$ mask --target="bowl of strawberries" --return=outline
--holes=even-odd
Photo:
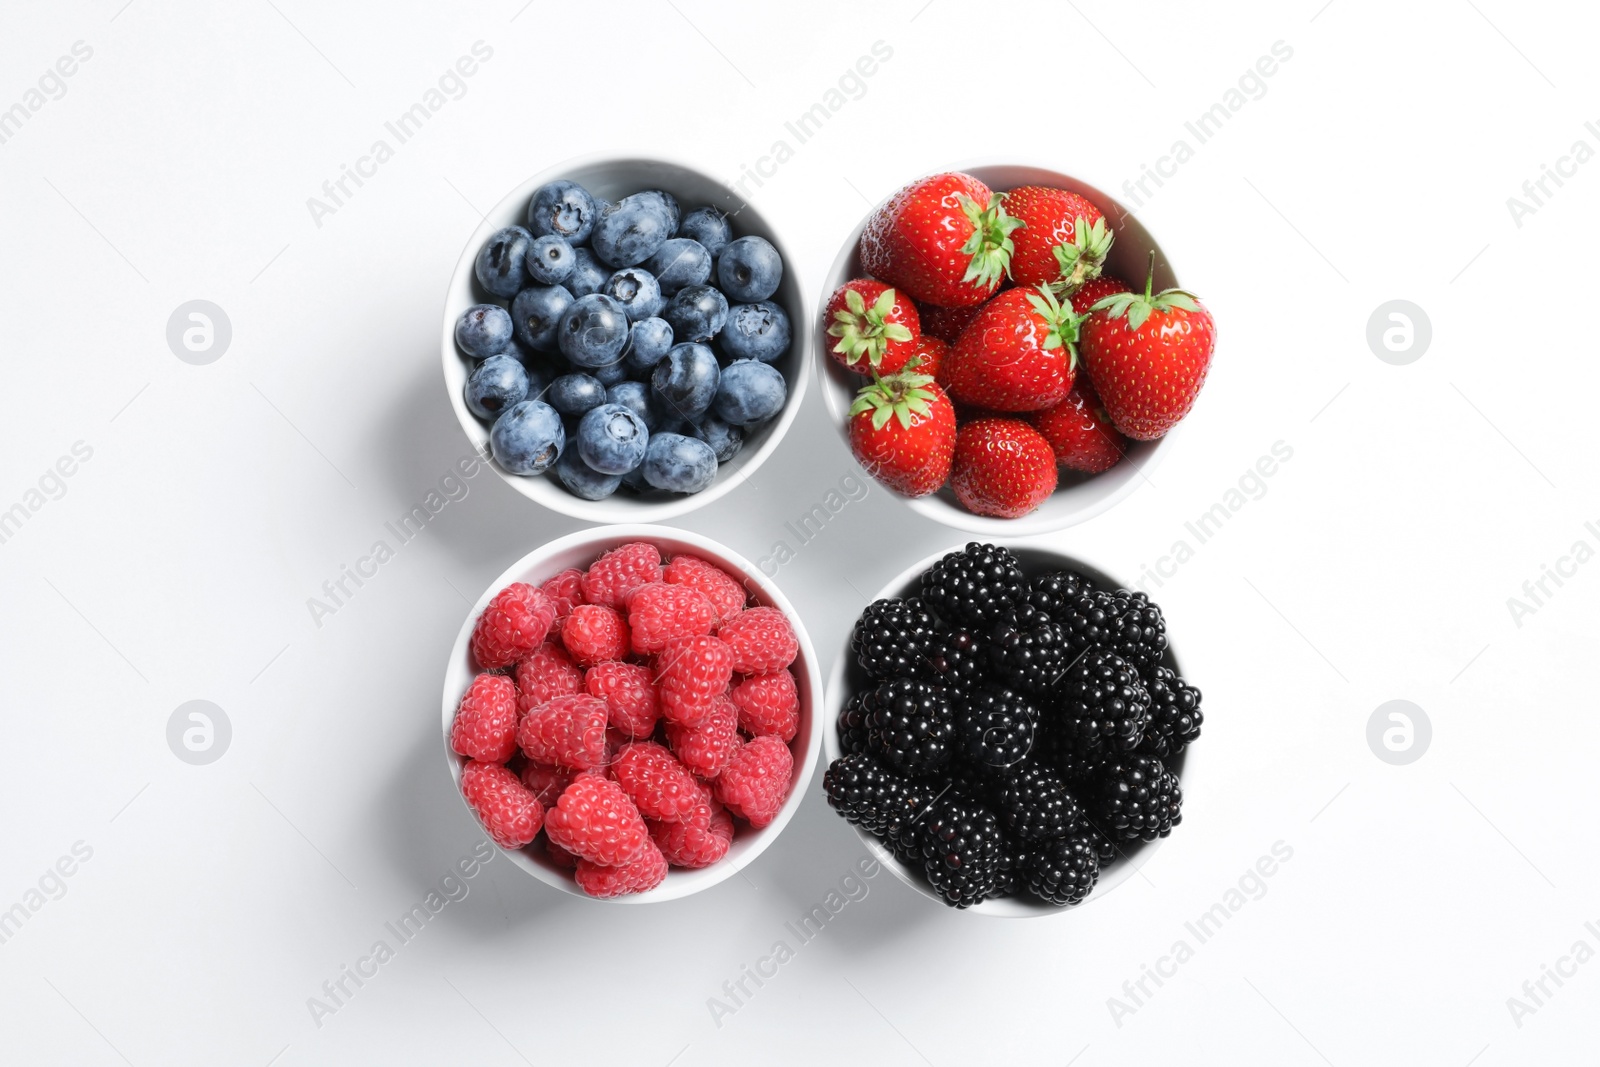
[[[1216,334],[1212,315],[1193,294],[1180,288],[1169,261],[1148,231],[1113,198],[1069,175],[1031,166],[993,165],[935,174],[908,184],[874,209],[847,239],[830,272],[816,340],[824,400],[858,463],[922,514],[965,531],[1011,535],[1049,532],[1079,523],[1110,508],[1140,484],[1192,408],[1209,371]]]
[[[770,846],[797,809],[820,756],[821,735],[812,720],[822,687],[817,656],[796,612],[778,588],[753,565],[714,541],[666,526],[630,525],[585,530],[547,543],[514,564],[487,589],[464,622],[450,657],[444,686],[442,728],[449,769],[470,812],[514,864],[543,882],[572,895],[640,903],[674,899],[702,891],[732,875]]]

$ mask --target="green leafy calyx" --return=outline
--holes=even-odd
[[[880,363],[890,342],[909,342],[914,337],[906,325],[889,320],[897,301],[895,289],[886,289],[869,309],[858,290],[848,289],[845,296],[846,307],[835,312],[834,321],[827,330],[828,335],[838,339],[832,350],[844,356],[847,362],[853,365],[864,359],[875,369]]]
[[[1028,293],[1027,298],[1034,311],[1047,323],[1048,331],[1042,346],[1047,349],[1065,348],[1069,359],[1069,367],[1075,368],[1077,363],[1076,343],[1079,337],[1079,327],[1086,317],[1076,313],[1070,303],[1061,304],[1049,285],[1039,285],[1036,293]]]
[[[1145,291],[1141,294],[1131,292],[1112,294],[1096,302],[1089,311],[1105,311],[1110,319],[1126,317],[1130,332],[1138,331],[1154,311],[1178,309],[1190,312],[1199,311],[1200,307],[1194,294],[1182,289],[1168,289],[1152,296],[1155,253],[1152,249],[1149,259],[1150,264]]]
[[[1004,211],[1001,194],[993,194],[987,206],[980,206],[974,199],[958,193],[960,207],[973,228],[973,232],[962,247],[961,252],[971,257],[963,278],[963,282],[975,282],[979,287],[987,289],[999,284],[1001,279],[1009,276],[1011,256],[1015,247],[1010,235],[1016,229],[1025,225],[1021,219],[1013,218]]]
[[[931,376],[914,370],[921,359],[913,359],[903,371],[877,378],[859,391],[849,413],[851,417],[871,411],[871,424],[874,430],[882,429],[893,417],[903,429],[909,430],[915,420],[930,414],[933,402],[938,399],[937,394],[928,388],[936,380]]]
[[[1100,275],[1115,237],[1102,218],[1089,225],[1084,217],[1078,216],[1074,222],[1074,237],[1072,243],[1055,246],[1052,250],[1060,270],[1060,277],[1050,285],[1059,296],[1069,296],[1078,291],[1088,281]]]

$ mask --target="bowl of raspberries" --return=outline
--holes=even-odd
[[[1069,175],[1034,167],[1003,165],[932,174],[905,186],[873,210],[845,242],[827,281],[815,336],[825,402],[859,464],[924,515],[960,529],[995,536],[1050,532],[1083,521],[1109,508],[1140,483],[1198,397],[1210,366],[1216,331],[1211,314],[1192,293],[1180,289],[1167,258],[1147,231],[1113,199]]]
[[[718,498],[754,472],[785,436],[807,384],[801,372],[807,327],[798,280],[780,240],[758,211],[711,177],[681,164],[633,157],[570,162],[529,179],[492,209],[466,246],[449,285],[441,341],[445,382],[462,428],[516,490],[557,512],[594,522],[649,521],[681,515]]]
[[[768,847],[795,813],[820,756],[821,735],[811,713],[822,685],[815,652],[789,601],[752,564],[707,538],[663,527],[638,525],[595,528],[550,542],[514,564],[484,593],[461,629],[446,672],[442,729],[450,770],[469,810],[515,864],[542,881],[573,895],[633,901],[676,900],[726,879]]]
[[[1159,844],[1182,821],[1181,775],[1202,727],[1201,692],[1182,677],[1159,607],[1079,560],[1046,550],[977,543],[922,561],[899,576],[864,610],[831,678],[829,706],[838,710],[835,728],[826,731],[824,788],[829,804],[851,824],[878,859],[920,893],[953,907],[1004,916],[1041,916],[1084,902],[1098,885],[1101,894],[1135,874],[1138,854]]]

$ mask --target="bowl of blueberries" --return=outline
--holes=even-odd
[[[513,488],[556,512],[593,522],[654,521],[681,515],[718,498],[750,476],[779,444],[799,408],[808,375],[801,373],[809,321],[798,279],[776,234],[758,212],[716,179],[682,164],[643,158],[598,158],[566,163],[527,180],[492,209],[467,244],[449,285],[442,333],[443,370],[451,401],[465,433]]]

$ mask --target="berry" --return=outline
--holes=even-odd
[[[1069,642],[1074,649],[1098,646],[1114,651],[1137,669],[1147,669],[1159,663],[1167,648],[1164,618],[1158,606],[1154,605],[1143,592],[1120,589],[1114,592],[1091,590],[1080,596],[1061,620],[1066,629]]]
[[[516,666],[516,681],[519,713],[525,715],[532,709],[547,703],[556,697],[584,692],[584,673],[574,663],[565,648],[553,640],[542,645]]]
[[[581,373],[571,373],[555,378],[546,390],[543,398],[565,416],[577,418],[606,402],[606,387],[594,376]],[[571,455],[571,450],[564,454]]]
[[[556,606],[540,589],[520,582],[508,586],[491,599],[475,624],[470,643],[473,658],[483,670],[492,670],[509,667],[536,649],[545,639],[555,618]]]
[[[747,598],[744,587],[736,579],[713,564],[692,556],[681,555],[673,557],[663,569],[663,580],[671,584],[686,586],[698,590],[713,604],[719,622],[743,610]]]
[[[992,659],[989,649],[989,638],[983,633],[962,629],[943,635],[942,643],[935,648],[930,657],[934,677],[952,696],[959,697],[974,690],[989,678]]]
[[[1068,670],[1060,688],[1061,730],[1067,753],[1081,760],[1116,752],[1131,752],[1142,740],[1150,715],[1150,696],[1132,666],[1121,657],[1103,648],[1093,647],[1083,653]]]
[[[716,709],[717,703],[728,688],[734,670],[732,649],[716,636],[702,635],[669,640],[655,659],[655,674],[662,714],[670,721],[689,726],[699,726]]]
[[[741,359],[731,363],[723,370],[714,399],[715,416],[731,426],[748,427],[765,421],[777,415],[787,401],[787,385],[783,374],[771,364],[752,359]]]
[[[952,308],[940,307],[928,304],[918,304],[922,334],[944,342],[948,345],[955,343],[966,327],[982,308],[981,304]]]
[[[1028,872],[1033,865],[1038,843],[1022,841],[1003,835],[1000,851],[995,889],[991,898],[1015,895],[1027,889]]]
[[[883,283],[871,278],[849,280],[832,294],[824,311],[828,336],[837,340],[829,349],[833,359],[846,368],[859,373],[885,375],[900,371],[916,353],[921,330],[916,307],[909,298]]]
[[[732,240],[716,259],[716,274],[720,288],[730,298],[741,303],[752,303],[769,299],[778,290],[783,271],[781,256],[773,245],[762,237],[751,235]]]
[[[1130,292],[1129,287],[1120,280],[1104,274],[1088,280],[1071,297],[1074,310],[1081,315],[1086,315],[1094,304],[1108,296]]]
[[[931,656],[943,639],[937,619],[923,605],[918,597],[905,599],[893,598],[873,602],[863,611],[853,634],[850,648],[858,663],[870,678],[881,679],[929,675],[932,671]]]
[[[1036,186],[1023,186],[1004,194],[1005,211],[1025,225],[1013,234],[1014,248],[1011,260],[1011,278],[1019,285],[1031,286],[1048,283],[1064,296],[1098,275],[1113,241],[1098,207],[1083,196],[1066,190]]]
[[[630,643],[629,625],[616,610],[599,605],[585,604],[574,608],[563,625],[561,633],[563,645],[578,665],[583,666],[618,660],[627,655]]]
[[[727,700],[719,697],[715,700],[710,711],[697,726],[692,727],[668,719],[665,728],[666,737],[673,753],[682,764],[695,774],[705,778],[715,777],[725,768],[739,744],[737,707]]]
[[[738,725],[741,730],[751,736],[774,736],[786,743],[794,738],[799,724],[799,699],[793,674],[785,669],[747,677],[734,686],[729,697],[738,709]]]
[[[593,197],[581,186],[569,180],[559,179],[542,185],[534,191],[528,210],[528,228],[534,236],[553,235],[563,238],[573,245],[584,243],[590,236],[598,209]]]
[[[1008,289],[986,304],[953,345],[944,379],[956,401],[998,412],[1028,412],[1051,408],[1065,399],[1074,379],[1077,361],[1076,344],[1079,318],[1068,303],[1064,307],[1045,286],[1038,289],[1024,288]]]
[[[878,377],[860,389],[849,413],[849,439],[853,454],[872,476],[898,493],[910,497],[924,496],[939,490],[949,477],[957,439],[956,410],[941,386],[919,368]]]
[[[652,838],[670,864],[687,868],[702,868],[714,864],[725,856],[731,844],[734,828],[731,815],[713,800],[708,823],[702,826],[692,822],[648,822],[649,830]]]
[[[471,760],[463,767],[461,786],[464,798],[477,816],[492,840],[503,848],[518,849],[530,843],[538,833],[544,813],[539,801],[522,784],[515,773],[497,764]]]
[[[513,404],[496,419],[490,431],[490,446],[495,461],[508,473],[520,475],[538,475],[553,467],[566,447],[567,439],[560,413],[544,401],[529,399]]]
[[[628,623],[631,628],[633,651],[642,655],[660,652],[671,639],[709,634],[717,623],[717,610],[707,597],[695,588],[663,582],[646,583],[628,597]]]
[[[609,726],[627,737],[648,737],[654,729],[660,714],[657,692],[650,668],[641,665],[619,662],[605,662],[592,667],[584,674],[584,687],[589,695],[603,699],[607,705]]]
[[[769,825],[781,810],[789,789],[793,768],[793,756],[788,746],[777,737],[763,736],[738,745],[727,764],[717,776],[714,785],[715,797],[734,814],[744,818],[755,830]]]
[[[868,751],[892,771],[916,777],[933,774],[948,765],[954,752],[955,712],[944,689],[928,682],[903,678],[884,682],[863,695],[861,709],[867,733]]]
[[[1026,873],[1026,886],[1033,894],[1054,905],[1067,906],[1079,904],[1089,895],[1097,880],[1101,863],[1094,834],[1078,832],[1045,843],[1029,855],[1029,864]]]
[[[644,846],[634,858],[618,866],[603,866],[580,857],[576,865],[575,879],[580,888],[590,897],[605,898],[648,891],[661,884],[668,872],[667,861],[659,848],[647,838]]]
[[[960,757],[974,770],[986,775],[1004,776],[1014,772],[1033,749],[1039,717],[1037,709],[1020,695],[1009,689],[988,685],[965,697],[957,710],[957,743]]]
[[[666,301],[659,283],[653,273],[641,266],[624,267],[611,275],[601,290],[622,305],[630,323],[658,316],[665,306]]]
[[[798,652],[798,638],[789,620],[781,609],[761,606],[750,608],[725,621],[718,627],[717,636],[730,649],[732,670],[744,674],[762,673],[790,666]]]
[[[924,870],[932,887],[951,906],[962,908],[981,902],[992,894],[998,886],[1002,837],[998,821],[993,813],[975,804],[947,796],[933,805],[922,820],[917,837],[924,859]]]
[[[729,309],[727,297],[715,287],[703,284],[686,286],[675,293],[661,315],[669,324],[675,337],[680,341],[707,343],[725,327]]]
[[[607,757],[605,732],[608,712],[606,701],[585,694],[557,696],[545,704],[530,710],[523,716],[517,730],[517,743],[527,757],[537,762],[556,764],[577,769],[585,769],[603,766]]]
[[[791,341],[791,328],[787,314],[778,304],[768,301],[731,306],[728,320],[720,337],[721,349],[730,360],[752,359],[768,363],[776,362],[788,351]]]
[[[909,779],[888,770],[875,758],[865,753],[847,753],[834,761],[825,772],[823,782],[828,802],[847,820],[880,837],[905,832],[915,823],[941,789],[936,783]]]
[[[1127,448],[1127,442],[1111,423],[1086,376],[1078,376],[1065,398],[1054,407],[1034,413],[1028,420],[1049,444],[1060,467],[1085,473],[1099,473],[1109,469],[1119,461]]]
[[[609,773],[646,818],[672,821],[684,818],[701,802],[699,786],[687,769],[665,748],[651,741],[640,741],[622,745],[609,768]]]
[[[718,256],[732,239],[732,231],[726,215],[714,208],[702,207],[683,215],[677,231],[679,237],[692,239],[700,243],[711,256]]]
[[[1200,690],[1188,684],[1165,666],[1155,666],[1144,675],[1151,700],[1151,712],[1144,738],[1138,750],[1169,762],[1199,738],[1203,721]]]
[[[1068,647],[1064,629],[1041,609],[1025,601],[996,622],[991,632],[990,650],[993,676],[1010,687],[1026,693],[1046,693],[1057,684],[1068,662]]]
[[[998,791],[996,808],[1007,833],[1028,841],[1046,840],[1064,837],[1077,823],[1080,817],[1079,803],[1068,791],[1066,784],[1057,774],[1040,764],[1030,762],[1019,770],[1016,776],[1003,784]]]
[[[545,851],[549,858],[557,867],[568,870],[575,870],[579,862],[577,857],[549,840],[548,835],[545,840]]]
[[[562,316],[574,300],[576,271],[565,285],[531,286],[518,293],[512,302],[510,312],[513,322],[514,338],[527,349],[541,353],[555,353],[558,347],[557,330]],[[588,253],[586,249],[578,249],[575,257],[581,267]]]
[[[699,420],[709,408],[717,393],[720,377],[720,368],[716,357],[706,344],[686,342],[673,346],[655,366],[650,379],[653,401],[660,410],[670,416],[691,421]]]
[[[868,752],[868,733],[862,708],[864,694],[857,693],[850,696],[841,709],[836,722],[836,728],[842,750],[846,754],[856,754]]]
[[[576,259],[573,247],[567,240],[553,233],[535,237],[525,256],[525,267],[532,282],[545,285],[559,284],[569,279],[576,266]]]
[[[452,726],[451,743],[454,751],[472,759],[493,763],[504,763],[516,752],[517,692],[510,678],[496,674],[479,674],[462,697]]]
[[[475,260],[475,275],[482,288],[492,295],[504,298],[514,297],[528,282],[525,266],[525,256],[531,245],[534,236],[521,226],[509,226],[495,232],[480,250]]]
[[[511,343],[513,328],[512,320],[506,309],[496,304],[475,304],[467,309],[457,321],[453,334],[457,345],[468,356],[475,359],[484,359],[503,352]]]
[[[959,429],[949,481],[960,505],[975,514],[1004,518],[1020,518],[1036,510],[1057,489],[1058,475],[1055,454],[1043,436],[1027,422],[1009,418],[987,417],[973,420]]]
[[[713,253],[699,241],[687,236],[668,238],[646,263],[645,267],[654,276],[662,294],[669,298],[685,286],[705,284],[709,280],[713,267]]]
[[[620,198],[614,203],[604,206],[597,214],[590,242],[596,256],[604,263],[614,268],[620,268],[641,263],[650,258],[674,232],[680,218],[675,200],[659,190],[647,190]]]
[[[711,484],[718,472],[715,449],[699,439],[672,432],[658,432],[651,438],[638,473],[649,487],[669,492],[697,493]]]
[[[1007,216],[1000,199],[984,183],[965,173],[942,173],[923,178],[899,190],[869,218],[859,243],[860,260],[866,273],[908,293],[911,297],[947,308],[979,304],[992,296],[1007,275],[1013,245],[1011,234],[1022,223]]]
[[[522,783],[546,809],[552,806],[566,788],[577,775],[592,772],[529,761],[525,762],[519,776]]]
[[[487,357],[469,376],[464,391],[464,399],[469,410],[481,419],[491,422],[503,411],[525,400],[530,389],[530,381],[525,366],[513,355],[501,354]]]
[[[646,454],[650,434],[643,419],[629,407],[620,404],[602,403],[585,413],[578,423],[575,436],[578,455],[589,468],[601,474],[620,476],[638,467]]]
[[[1056,571],[1037,575],[1029,579],[1025,596],[1026,602],[1042,610],[1052,618],[1065,626],[1079,597],[1094,588],[1093,583],[1086,577],[1074,571]]]
[[[634,541],[607,552],[590,566],[583,579],[583,594],[585,602],[621,609],[625,607],[627,596],[642,584],[661,581],[661,562],[659,552],[653,544]]]
[[[1140,754],[1114,754],[1093,762],[1079,792],[1094,824],[1112,841],[1152,840],[1169,835],[1173,827],[1181,822],[1182,793],[1177,776],[1166,769],[1157,757]]]
[[[583,572],[575,568],[567,568],[548,579],[539,587],[553,602],[556,608],[555,623],[561,623],[569,615],[574,607],[584,602],[582,590]]]
[[[932,566],[921,578],[921,599],[926,606],[953,625],[981,625],[986,629],[1021,599],[1024,589],[1024,578],[1016,556],[1004,547],[971,542],[962,549],[948,554]]]
[[[595,774],[577,775],[545,817],[545,827],[549,840],[581,859],[606,866],[617,866],[628,862],[642,851],[649,839],[647,830],[636,808],[617,783]]]

